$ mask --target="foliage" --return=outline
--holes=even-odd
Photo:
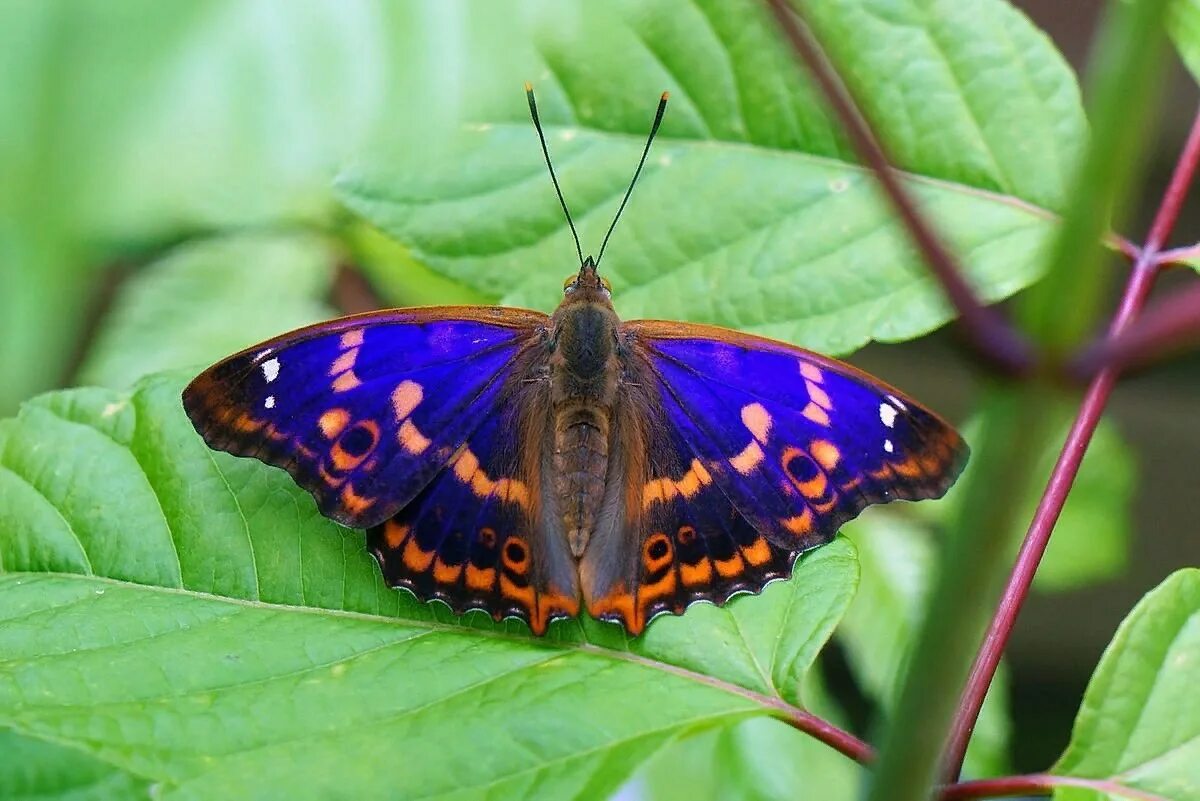
[[[206,448],[177,401],[185,381],[209,361],[272,334],[334,314],[329,293],[346,265],[389,303],[496,302],[551,309],[575,253],[528,121],[521,81],[534,80],[560,177],[587,250],[597,248],[635,163],[659,92],[673,94],[662,132],[604,263],[621,316],[711,321],[843,356],[871,341],[907,341],[943,326],[956,314],[823,99],[756,0],[532,0],[512,9],[423,0],[283,3],[14,2],[0,9],[7,80],[0,84],[0,362],[8,368],[0,419],[0,797],[22,799],[272,797],[786,797],[855,798],[867,771],[804,731],[813,717],[848,725],[816,657],[831,636],[845,649],[855,682],[879,709],[871,740],[896,714],[903,678],[940,573],[955,569],[938,545],[963,498],[869,513],[762,594],[656,621],[639,640],[592,620],[558,622],[544,640],[475,612],[461,618],[384,586],[361,535],[326,520],[282,472]],[[807,20],[915,197],[983,299],[997,302],[1036,284],[1075,204],[1071,188],[1089,131],[1076,78],[1049,40],[1005,0],[851,0],[806,4]],[[1118,785],[1165,798],[1200,799],[1194,683],[1200,591],[1196,571],[1180,571],[1147,596],[1118,631],[1089,686],[1069,749],[1052,772],[1063,798],[1099,797]],[[1042,591],[1075,587],[1110,578],[1124,568],[1135,465],[1118,431],[1100,428],[1037,582]],[[991,691],[968,755],[967,776],[998,776],[1007,770],[1010,729],[1003,672]],[[1200,6],[1178,0],[1170,26],[1183,59],[1197,72]],[[1034,442],[1032,476],[1048,477],[1063,437]],[[1020,522],[1005,542],[1017,542],[1039,497],[1009,495]],[[115,296],[92,325],[87,314],[112,284]]]

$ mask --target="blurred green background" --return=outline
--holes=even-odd
[[[299,324],[378,303],[489,302],[523,293],[506,266],[471,284],[434,271],[340,205],[334,179],[385,153],[434,161],[464,121],[524,118],[520,79],[541,80],[550,116],[565,103],[525,33],[533,4],[517,3],[221,0],[163,3],[152,0],[0,0],[0,366],[0,416],[12,415],[22,401],[48,389],[95,382],[120,387],[155,369],[193,364]],[[1134,514],[1136,536],[1124,575],[1090,586],[1034,598],[1021,619],[1011,651],[1012,701],[1019,737],[1013,743],[1017,770],[1042,769],[1062,750],[1085,682],[1116,625],[1141,594],[1174,567],[1200,562],[1196,520],[1188,502],[1194,492],[1200,429],[1194,422],[1200,362],[1192,358],[1136,376],[1118,391],[1111,415],[1140,466]],[[961,421],[970,411],[970,364],[945,331],[901,345],[870,345],[852,360]],[[660,83],[653,74],[635,85],[559,53],[576,79],[596,84],[597,108],[572,109],[580,119],[610,119],[613,131],[646,127]],[[1143,189],[1142,218],[1124,234],[1140,238],[1199,101],[1194,82],[1177,66],[1170,75],[1151,180]],[[1085,58],[1101,2],[1018,2],[1078,71]],[[867,712],[835,647],[825,656],[833,690],[861,717]],[[1200,207],[1194,197],[1174,238],[1180,245],[1200,239]],[[571,250],[562,250],[563,270],[545,279],[554,291],[573,264]],[[689,107],[678,99],[670,125],[688,125]],[[566,6],[555,26],[582,26]],[[1168,275],[1158,292],[1168,292],[1186,277]],[[531,135],[523,168],[538,160]],[[545,290],[531,287],[529,298],[545,299]],[[645,235],[627,220],[626,236]],[[587,29],[602,45],[605,31]]]

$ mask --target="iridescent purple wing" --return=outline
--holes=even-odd
[[[644,465],[627,459],[631,484],[641,488],[627,507],[622,540],[642,546],[638,563],[612,569],[613,554],[597,555],[592,573],[602,580],[584,582],[583,595],[592,614],[619,620],[635,633],[657,612],[677,611],[699,598],[721,603],[736,591],[758,591],[768,580],[789,574],[796,554],[831,540],[841,526],[871,504],[940,497],[954,481],[968,458],[966,445],[949,425],[902,393],[845,364],[781,343],[710,326],[637,320],[623,327],[629,401],[635,418],[644,418],[649,456]]]
[[[344,318],[286,334],[225,359],[198,376],[184,392],[183,401],[191,420],[210,446],[242,456],[251,456],[289,471],[299,485],[311,493],[324,514],[350,527],[378,526],[419,495],[448,464],[480,424],[501,405],[504,388],[522,354],[537,350],[548,318],[540,313],[506,308],[434,307],[380,312]]]

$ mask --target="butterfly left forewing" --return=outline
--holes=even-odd
[[[446,307],[381,312],[350,317],[296,331],[233,355],[203,372],[185,391],[182,400],[192,422],[210,446],[284,468],[314,497],[322,513],[348,526],[369,527],[388,518],[426,487],[470,434],[500,402],[501,381],[520,354],[536,346],[547,318],[540,313],[498,308]]]

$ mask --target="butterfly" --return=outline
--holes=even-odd
[[[209,446],[283,468],[313,496],[321,513],[346,526],[363,529],[388,585],[406,588],[421,600],[441,600],[459,615],[473,608],[523,620],[540,636],[553,620],[587,613],[638,636],[659,613],[680,614],[695,601],[725,602],[737,593],[758,593],[768,582],[789,577],[798,555],[832,540],[840,526],[871,504],[941,497],[964,467],[968,448],[952,427],[903,393],[844,363],[784,343],[699,323],[618,319],[600,264],[615,218],[596,259],[585,257],[575,235],[580,268],[565,280],[562,302],[552,314],[506,307],[449,306],[389,310],[347,317],[294,331],[230,356],[201,373],[183,392],[183,407]],[[562,208],[575,234],[546,146],[531,89],[526,87],[530,110]],[[620,208],[625,206],[665,111],[664,93],[639,165]]]

